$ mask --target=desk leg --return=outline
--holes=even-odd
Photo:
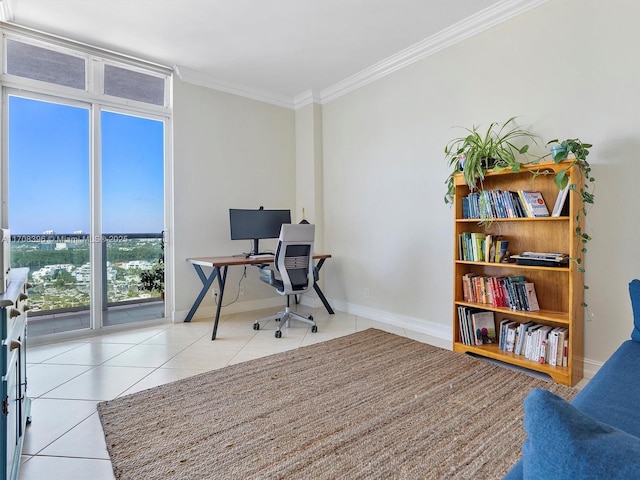
[[[226,278],[228,269],[228,266],[222,267],[222,271],[218,273],[219,297],[217,302],[216,313],[212,335],[212,340],[215,340],[217,332],[218,323],[220,315],[221,308],[223,301],[224,290],[226,282]]]
[[[321,300],[326,309],[329,314],[335,314],[331,306],[324,295],[317,283],[315,281],[313,287],[318,296]],[[323,257],[319,261],[316,267],[317,271],[319,272],[323,265],[325,260]]]
[[[184,322],[190,322],[200,304],[205,297],[210,287],[215,279],[219,274],[219,267],[214,267],[211,274],[208,278],[203,271],[201,266],[194,264],[194,268],[200,279],[203,284],[203,286],[199,294],[190,310],[185,319]]]

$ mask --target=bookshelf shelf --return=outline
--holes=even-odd
[[[456,223],[477,223],[481,221],[492,222],[546,222],[550,221],[554,222],[561,221],[568,221],[570,217],[562,216],[560,217],[556,217],[518,218],[464,218],[456,219]]]
[[[473,346],[456,343],[454,346],[454,351],[462,353],[469,353],[486,357],[508,363],[513,365],[549,375],[556,383],[570,384],[572,376],[569,367],[555,366],[551,366],[548,364],[541,364],[535,361],[529,360],[522,356],[500,350],[495,344],[479,346]]]
[[[461,174],[454,177],[454,255],[453,350],[487,357],[548,375],[556,382],[574,386],[583,376],[583,306],[584,291],[583,274],[579,272],[578,263],[583,259],[581,239],[575,235],[576,224],[575,218],[582,207],[580,195],[572,191],[567,195],[568,215],[557,217],[497,218],[481,219],[463,218],[463,199],[469,195],[470,191]],[[566,366],[554,365],[528,359],[523,355],[507,351],[498,343],[479,345],[470,345],[465,341],[459,316],[460,306],[474,312],[481,311],[493,312],[498,333],[502,319],[516,322],[515,326],[529,322],[552,328],[566,328],[568,333]],[[520,276],[534,285],[540,310],[535,311],[517,310],[492,304],[469,301],[470,297],[463,286],[463,278],[471,275],[486,277],[509,277]],[[574,260],[561,267],[519,265],[512,263],[499,263],[480,261],[469,261],[465,251],[464,260],[459,238],[463,233],[483,234],[507,240],[509,253],[513,255],[527,251],[534,252],[554,252],[567,254]],[[509,191],[529,190],[540,191],[550,212],[559,193],[554,181],[554,173],[567,167],[566,163],[557,164],[550,162],[524,168],[519,172],[502,171],[498,173],[489,171],[481,185],[481,189]],[[568,173],[572,183],[577,184],[576,192],[580,190],[581,180],[578,168],[574,167]],[[549,174],[532,175],[532,172],[544,172]]]
[[[475,265],[493,268],[501,268],[513,270],[524,270],[522,271],[531,270],[546,271],[560,273],[569,273],[570,271],[569,267],[552,267],[540,266],[518,265],[514,263],[502,263],[480,262],[461,260],[456,260],[454,263],[464,265]]]
[[[528,311],[517,310],[501,307],[495,307],[489,304],[459,301],[461,302],[456,302],[456,305],[496,312],[496,314],[504,316],[523,318],[529,319],[541,322],[552,322],[559,325],[567,325],[570,323],[568,313],[550,310],[546,310],[542,309],[534,312]]]

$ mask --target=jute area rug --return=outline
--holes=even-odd
[[[370,328],[344,337],[220,369],[99,404],[98,408],[116,478],[141,480],[158,479],[435,479],[439,478],[500,479],[518,459],[524,437],[522,400],[534,386],[545,388],[571,400],[576,390],[478,359]]]

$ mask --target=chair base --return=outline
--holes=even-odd
[[[284,311],[281,311],[273,315],[256,320],[253,325],[253,330],[259,330],[261,321],[275,320],[277,323],[277,328],[275,332],[275,338],[281,338],[282,334],[281,328],[284,323],[288,328],[290,319],[296,320],[312,325],[311,332],[315,334],[318,330],[317,325],[312,316],[310,315],[306,317],[298,313],[293,311],[287,306]]]

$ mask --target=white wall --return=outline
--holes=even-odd
[[[174,235],[175,261],[175,321],[183,320],[201,288],[200,280],[186,258],[191,257],[234,254],[249,251],[250,241],[230,241],[228,208],[256,208],[262,204],[267,208],[288,208],[295,212],[296,188],[294,112],[288,109],[188,84],[176,79],[174,87],[174,175],[175,221]],[[239,304],[224,308],[224,313],[270,305],[280,305],[283,299],[274,294],[273,288],[259,281],[256,268],[247,268],[245,295],[239,298]],[[229,268],[224,304],[235,298],[243,270],[239,268]],[[211,315],[215,312],[212,296],[208,295],[198,311],[197,317]],[[274,248],[275,240],[261,242],[261,248]]]
[[[446,142],[461,133],[455,126],[483,125],[518,115],[521,124],[540,135],[541,148],[549,139],[575,137],[594,144],[590,158],[596,180],[596,203],[587,218],[587,231],[592,237],[586,257],[586,300],[589,306],[585,327],[585,355],[588,369],[597,367],[631,333],[632,319],[627,286],[631,278],[640,277],[640,256],[637,252],[640,163],[636,152],[640,142],[640,62],[636,53],[640,40],[636,23],[640,15],[640,2],[633,0],[554,0],[323,106],[323,141],[325,205],[325,248],[335,256],[325,272],[325,292],[338,308],[408,326],[437,335],[451,335],[452,307],[452,254],[453,244],[452,211],[443,202],[447,173],[443,152]],[[364,299],[364,290],[369,288],[370,298]]]

